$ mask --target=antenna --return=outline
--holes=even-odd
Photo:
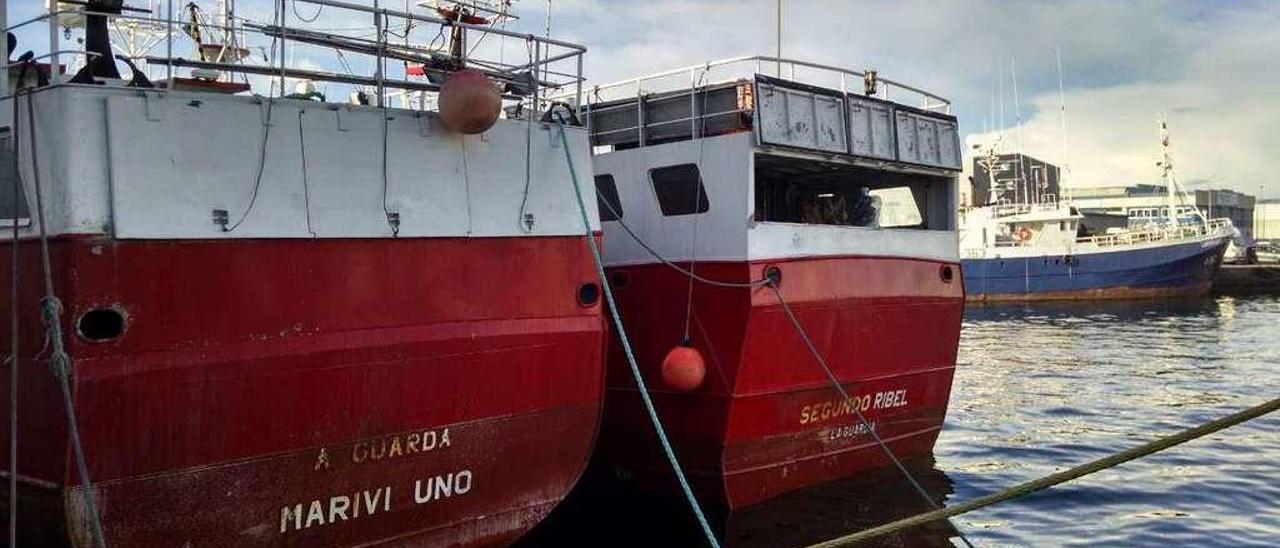
[[[776,8],[776,34],[775,38],[776,42],[776,77],[781,78],[781,56],[782,47],[781,43],[782,37],[782,0],[775,0]]]
[[[1003,71],[1000,67],[1000,63],[997,63],[997,74],[999,101],[999,119],[1000,137],[1002,138],[1006,123],[1005,122],[1005,104],[1003,78]]]
[[[1060,48],[1055,46],[1055,54],[1057,63],[1058,77],[1058,82],[1060,101],[1060,114],[1061,136],[1062,140],[1061,147],[1061,160],[1062,165],[1059,177],[1059,190],[1065,194],[1065,199],[1069,208],[1073,195],[1071,189],[1066,183],[1067,178],[1063,175],[1070,175],[1065,98],[1063,82],[1063,75],[1060,51]]]
[[[1015,116],[1015,137],[1017,141],[1018,155],[1018,175],[1015,184],[1021,183],[1023,198],[1027,204],[1032,203],[1031,188],[1026,184],[1024,166],[1025,150],[1022,135],[1022,121],[1020,113],[1016,73],[1016,59],[1011,57],[1011,81],[1013,88],[1013,96]]]
[[[992,83],[990,93],[990,112],[984,117],[984,133],[989,133],[995,130],[995,104],[996,96],[994,83]]]

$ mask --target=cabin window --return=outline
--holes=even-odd
[[[600,218],[601,221],[616,221],[622,218],[623,212],[617,190],[615,181],[612,175],[608,174],[598,175],[594,178]]]
[[[680,164],[650,170],[650,176],[663,216],[676,216],[707,212],[709,208],[708,198],[701,180],[698,168],[695,164]]]
[[[0,127],[0,230],[5,226],[11,226],[16,217],[21,225],[29,224],[30,214],[29,205],[26,197],[21,188],[16,188],[17,194],[15,203],[15,187],[19,187],[20,182],[16,174],[17,154],[14,148],[14,140],[10,127]]]
[[[871,190],[868,194],[875,199],[878,210],[878,221],[877,226],[886,228],[893,227],[912,227],[921,226],[923,219],[916,198],[910,187],[903,186]]]
[[[772,222],[876,228],[949,229],[954,219],[950,198],[954,189],[954,179],[945,176],[894,172],[862,166],[769,154],[756,154],[754,167],[755,187],[754,219],[758,222]]]

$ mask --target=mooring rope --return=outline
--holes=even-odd
[[[1027,495],[1176,446],[1276,411],[1280,408],[1280,397],[1193,428],[1187,429],[1142,445],[1101,458],[1068,470],[1023,483],[1007,489],[947,508],[918,515],[813,545],[809,548],[831,548],[847,546],[937,520],[945,519],[994,504]]]
[[[31,91],[27,92],[28,122],[33,181],[36,200],[36,213],[39,229],[39,238],[45,295],[41,300],[41,317],[46,329],[46,338],[51,347],[50,366],[60,385],[69,434],[71,439],[83,496],[94,541],[101,548],[107,547],[101,525],[77,422],[75,410],[69,383],[70,359],[64,347],[61,323],[62,304],[54,292],[46,222],[44,216],[37,144],[35,109]]]
[[[714,548],[719,548],[719,543],[706,518],[687,480],[663,427],[639,369],[635,356],[611,290],[608,283],[602,255],[596,242],[572,157],[562,117],[557,125],[569,172],[586,237],[611,317],[616,328],[633,378],[649,418],[652,423],[666,457],[705,536],[707,543]]]
[[[6,361],[10,369],[9,388],[10,419],[9,424],[9,503],[8,546],[17,546],[18,468],[18,407],[20,311],[19,301],[20,293],[20,241],[19,206],[23,198],[19,163],[20,105],[18,98],[22,92],[19,88],[12,98],[13,104],[12,130],[13,148],[12,182],[13,186],[11,284],[11,351]],[[18,75],[17,82],[20,87],[30,63],[22,63]]]
[[[748,282],[732,282],[710,279],[697,274],[676,264],[660,254],[641,238],[623,221],[620,213],[605,199],[601,199],[597,202],[610,211],[621,228],[643,249],[662,264],[692,279],[708,285],[727,288],[741,288],[748,289],[765,286],[770,283],[768,276]]]
[[[768,286],[774,293],[783,310],[798,334],[815,360],[821,367],[827,378],[850,408],[860,423],[867,431],[882,451],[908,481],[914,489],[928,505],[936,510],[941,508],[892,451],[870,423],[860,411],[859,407],[844,388],[828,365],[788,303],[784,298],[777,284],[772,282]],[[966,546],[974,548],[962,531],[956,528],[957,534]]]
[[[708,279],[677,265],[657,252],[625,223],[617,210],[606,200],[602,199],[598,202],[611,212],[621,228],[642,248],[661,263],[694,280],[710,285],[721,287],[749,289],[766,286],[773,290],[778,301],[810,352],[826,374],[828,379],[843,398],[846,404],[850,405],[863,427],[867,429],[880,448],[927,503],[934,509],[941,508],[929,496],[927,492],[894,454],[874,430],[869,422],[853,404],[852,399],[834,375],[773,281],[768,276],[746,283],[739,283]],[[962,541],[971,548],[972,544],[957,529]]]

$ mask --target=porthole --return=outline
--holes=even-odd
[[[115,308],[100,308],[90,310],[81,315],[77,323],[78,334],[84,339],[95,342],[105,342],[119,337],[125,329],[125,318],[121,311]]]
[[[584,307],[590,307],[594,305],[598,302],[600,295],[600,286],[594,282],[583,284],[579,287],[577,298],[580,305]]]
[[[780,268],[776,266],[768,266],[764,272],[764,276],[776,287],[780,286],[782,279],[782,274]]]

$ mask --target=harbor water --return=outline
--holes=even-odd
[[[948,418],[932,458],[910,462],[910,469],[938,505],[955,504],[1063,470],[1280,396],[1280,297],[1220,297],[1174,301],[1147,301],[970,307],[966,313]],[[1025,497],[953,518],[954,528],[939,523],[882,538],[872,546],[946,546],[958,543],[957,527],[977,546],[1116,545],[1274,546],[1280,544],[1280,416],[1269,415],[1139,460]],[[888,470],[778,498],[729,516],[716,516],[717,530],[726,544],[740,546],[802,546],[930,510],[928,504],[894,471]],[[530,546],[606,543],[616,545],[702,545],[682,501],[619,501],[601,494],[578,492],[523,544]]]

